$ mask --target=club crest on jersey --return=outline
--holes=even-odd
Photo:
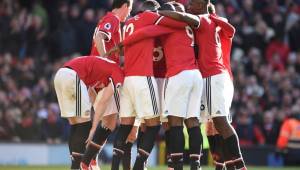
[[[111,28],[111,24],[110,23],[106,23],[104,26],[105,29],[110,30]]]
[[[203,104],[201,104],[200,110],[203,111],[205,110],[205,105]]]
[[[161,46],[160,46],[156,48],[154,48],[153,53],[153,61],[160,61],[163,57],[163,50]]]

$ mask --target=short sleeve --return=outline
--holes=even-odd
[[[105,40],[109,41],[114,33],[119,30],[119,23],[118,19],[114,16],[110,16],[105,18],[99,23],[98,27],[98,31],[106,35],[107,37],[107,39]]]
[[[117,66],[116,66],[113,71],[111,75],[111,78],[112,82],[117,89],[119,87],[123,84],[124,80],[124,74],[122,70]]]

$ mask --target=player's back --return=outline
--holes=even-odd
[[[110,77],[114,74],[118,74],[118,77],[122,78],[122,72],[121,70],[115,62],[106,58],[101,57],[97,56],[85,56],[81,57],[78,57],[71,60],[64,64],[65,67],[67,67],[71,68],[76,71],[76,72],[82,81],[88,86],[92,86],[100,82],[104,84],[106,86],[109,82],[109,77]]]
[[[105,46],[105,50],[108,51],[117,44],[121,41],[120,21],[118,17],[114,14],[112,12],[108,12],[99,22],[96,28],[95,29],[93,37],[92,46],[90,55],[93,56],[98,56],[102,55],[97,49],[95,42],[95,36],[99,33],[100,33],[104,34],[107,38],[104,42]],[[116,54],[114,54],[108,57],[108,58],[118,63],[119,63],[119,56]]]
[[[220,39],[218,33],[216,29],[217,25],[209,19],[209,14],[199,15],[200,21],[200,26],[199,28],[195,30],[196,37],[196,41],[199,47],[198,60],[198,62],[199,68],[204,78],[215,75],[221,73],[225,71],[225,67],[223,63],[222,53]]]
[[[194,39],[193,30],[188,26],[187,25],[185,29],[179,29],[172,33],[168,35],[161,38],[163,43],[165,56],[166,56],[167,72],[167,77],[173,76],[178,73],[184,70],[186,70],[197,69],[197,68],[194,50]]]
[[[153,76],[153,55],[154,43],[154,39],[150,38],[141,41],[132,45],[126,46],[124,49],[125,60],[125,64],[124,68],[125,76]],[[135,31],[146,26],[150,25],[154,25],[157,20],[159,19],[159,15],[155,13],[147,11],[145,11],[126,21],[125,25],[124,26],[124,38],[128,37],[130,35]]]

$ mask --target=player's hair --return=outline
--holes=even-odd
[[[147,1],[143,2],[142,7],[142,11],[148,10],[153,11],[159,10],[157,9],[160,8],[160,4],[155,0],[145,0]]]
[[[168,2],[171,4],[175,7],[175,9],[179,8],[182,10],[179,12],[185,12],[185,8],[183,4],[180,3],[175,1]],[[176,9],[176,11],[177,11],[177,10]]]
[[[113,0],[112,9],[114,9],[121,8],[125,3],[129,6],[133,1],[134,0]]]
[[[198,2],[208,4],[208,1],[210,0],[198,0]]]
[[[176,11],[175,6],[174,8],[173,4],[169,3],[165,3],[162,5],[161,6],[159,9],[160,10],[165,10]]]

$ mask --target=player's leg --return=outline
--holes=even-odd
[[[131,131],[132,130],[135,119],[135,117],[121,117],[121,123],[118,129],[117,130],[116,136],[114,141],[113,150],[113,156],[111,170],[118,170],[121,161],[124,156],[127,144],[126,142],[127,138]]]
[[[114,129],[114,127],[110,126],[110,128],[105,126],[104,121],[108,119],[112,119],[109,121],[112,122],[116,123],[117,122],[112,120],[116,120],[117,115],[116,114],[112,114],[104,117],[103,120],[98,126],[93,137],[92,141],[90,141],[84,154],[82,161],[85,165],[90,165],[91,162],[101,150],[106,142],[107,139]]]
[[[235,169],[242,169],[242,168],[246,169],[243,158],[241,153],[239,144],[238,137],[234,129],[231,125],[228,118],[230,105],[232,100],[233,92],[233,85],[228,74],[224,73],[214,76],[210,77],[207,82],[209,98],[208,103],[208,110],[213,120],[216,129],[222,136],[224,140],[224,144],[225,152],[224,150],[225,165],[228,170]]]
[[[117,117],[119,102],[119,94],[117,88],[115,91],[115,95],[112,97],[110,102],[106,109],[103,117],[101,123],[99,123],[98,127],[97,127],[92,140],[89,143],[83,157],[82,162],[83,164],[88,165],[95,167],[97,167],[96,160],[94,159],[104,146],[108,137],[114,130],[116,126],[117,121]],[[97,96],[94,106],[95,110],[99,109],[96,107],[98,107],[96,103],[101,99],[102,95],[102,91],[100,91]]]
[[[134,164],[133,170],[144,169],[144,167],[153,147],[155,142],[155,138],[158,133],[160,128],[160,124],[159,117],[155,117],[157,118],[147,119],[145,119],[145,123],[146,125],[145,131],[141,137],[140,135],[140,140],[138,148],[138,155]]]
[[[214,126],[213,122],[212,121],[208,121],[210,122],[207,122],[206,131],[207,136],[210,147],[209,148],[212,155],[214,161],[215,167],[216,170],[222,170],[224,167],[224,153],[223,138],[217,131]]]
[[[90,120],[86,121],[85,119],[86,122],[80,123],[78,123],[71,125],[71,132],[72,138],[69,139],[69,143],[70,153],[71,151],[72,162],[71,169],[79,169],[80,167],[80,163],[85,150],[85,142],[88,137],[89,132],[92,124]],[[84,120],[80,120],[79,119],[75,120],[78,122]],[[75,121],[73,120],[72,120],[73,122]],[[69,120],[71,119],[70,117]]]
[[[87,138],[91,127],[90,114],[91,103],[90,103],[88,94],[87,89],[84,83],[80,80],[75,71],[67,68],[61,68],[57,73],[54,79],[55,90],[57,95],[60,108],[61,112],[61,117],[67,118],[71,127],[70,135],[68,143],[70,152],[71,153],[72,161],[71,169],[79,169],[80,165],[81,157],[84,152],[85,148],[85,141]]]
[[[169,134],[169,138],[173,141],[169,143],[170,147],[170,158],[172,162],[172,168],[174,168],[174,170],[182,170],[183,168],[183,159],[184,143],[183,124],[183,119],[182,117],[172,116],[168,116],[168,122],[170,126]]]
[[[187,119],[185,120],[185,124],[187,128],[189,136],[189,147],[190,165],[190,169],[193,170],[199,170],[200,168],[200,162],[202,143],[202,136],[200,128],[200,114],[201,100],[203,88],[203,82],[201,74],[198,70],[190,70],[189,73],[192,74],[191,77],[185,76],[188,78],[192,80],[192,86],[193,84],[189,97],[188,104]]]
[[[141,123],[139,119],[136,119],[134,123],[134,125],[130,133],[127,138],[125,147],[124,148],[124,153],[122,158],[122,162],[123,170],[130,170],[131,168],[131,151],[133,144],[137,139],[140,128],[139,128]]]
[[[119,168],[120,162],[122,158],[124,155],[126,147],[126,142],[127,138],[131,131],[135,121],[135,117],[136,115],[133,109],[134,103],[133,103],[131,98],[131,94],[134,88],[132,88],[132,83],[130,79],[130,77],[125,77],[124,83],[123,86],[121,93],[120,108],[120,121],[121,119],[120,125],[117,130],[113,148],[113,156],[111,169],[114,170],[118,170]]]
[[[158,91],[157,84],[154,78],[155,77],[141,77],[138,79],[141,81],[140,84],[144,85],[139,87],[135,86],[137,92],[135,96],[136,96],[135,104],[136,106],[136,110],[138,114],[138,116],[144,119],[145,121],[146,126],[146,130],[144,134],[141,138],[140,147],[139,145],[138,151],[138,155],[135,162],[133,169],[133,170],[137,170],[144,169],[144,167],[145,163],[148,158],[153,147],[155,142],[155,138],[158,133],[160,129],[160,115],[159,113],[160,109]],[[139,96],[143,96],[142,98]]]
[[[163,115],[168,117],[168,123],[170,127],[169,137],[173,141],[170,144],[170,157],[172,161],[173,166],[175,170],[183,170],[183,159],[184,143],[183,124],[183,120],[187,117],[189,98],[192,89],[193,83],[193,78],[192,74],[188,71],[184,71],[168,79],[165,84],[165,93],[164,98],[165,102],[164,107],[164,111]]]
[[[166,149],[166,153],[167,165],[169,169],[173,168],[172,161],[170,155],[170,149],[171,151],[170,144],[171,141],[170,136],[170,127],[168,123],[167,118],[166,119],[164,118],[162,119],[161,117],[161,120],[162,126],[165,132],[165,137]]]
[[[202,135],[201,133],[199,120],[196,118],[190,118],[185,120],[185,125],[186,125],[189,137],[189,149],[190,165],[190,169],[193,170],[198,170],[200,167],[200,162],[202,143],[203,143],[202,139]]]

